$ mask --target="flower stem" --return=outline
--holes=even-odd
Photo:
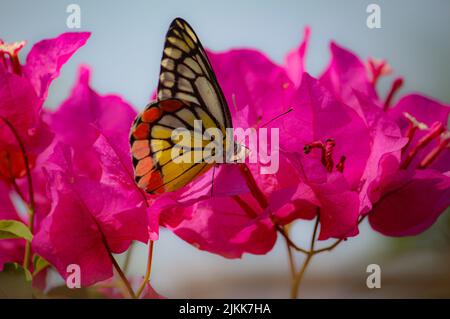
[[[295,250],[305,254],[306,254],[310,253],[306,250],[302,248],[297,246],[292,240],[287,233],[285,229],[281,226],[277,225],[277,231],[285,238],[286,242],[289,246]]]
[[[291,299],[297,299],[298,295],[299,288],[305,272],[312,258],[313,254],[308,254],[305,260],[299,273],[295,275],[292,283],[291,292]]]
[[[119,275],[129,294],[131,298],[135,299],[137,298],[132,288],[130,283],[126,277],[120,266],[117,262],[109,248],[106,243],[108,254],[115,269]]]
[[[122,268],[123,268],[123,272],[126,274],[128,270],[131,259],[132,254],[134,245],[132,244],[135,242],[131,242],[131,243],[126,253],[125,259]]]
[[[290,272],[291,273],[292,281],[295,277],[296,273],[296,267],[294,258],[291,245],[290,244],[288,240],[289,236],[288,237],[288,233],[284,227],[283,226],[283,230],[286,235],[285,240],[288,256]]]
[[[2,116],[0,118],[8,127],[14,136],[18,144],[23,156],[24,164],[27,178],[29,197],[29,203],[25,202],[27,204],[29,213],[29,224],[28,226],[31,233],[33,234],[34,226],[35,204],[33,186],[31,173],[30,169],[29,160],[25,147],[17,131],[9,120]],[[23,266],[27,270],[29,267],[31,256],[31,242],[26,241],[25,251],[24,255]],[[23,198],[23,195],[20,191],[18,194]]]
[[[305,260],[299,273],[294,276],[291,289],[291,297],[292,299],[296,299],[298,297],[298,293],[300,285],[305,273],[308,266],[311,260],[314,255],[314,249],[316,237],[317,232],[320,218],[320,213],[318,208],[318,211],[311,240],[310,249]]]
[[[139,298],[144,290],[147,283],[150,279],[151,274],[152,262],[153,253],[154,245],[154,241],[150,241],[149,244],[149,249],[148,256],[146,273],[144,278],[137,292],[137,298]]]
[[[330,251],[334,249],[337,246],[343,241],[344,241],[344,238],[342,238],[338,240],[333,244],[327,247],[319,249],[314,251],[313,254],[316,254],[321,253],[326,251]]]
[[[301,268],[299,273],[294,277],[291,292],[291,298],[293,299],[297,298],[300,285],[305,272],[313,256],[322,252],[331,251],[335,248],[342,242],[346,240],[345,238],[338,239],[335,243],[327,247],[316,249],[314,248],[318,225],[319,219],[319,211],[314,228],[314,231],[312,236],[310,250],[306,252],[307,256]],[[358,225],[368,216],[364,214],[358,221]]]
[[[116,271],[119,275],[127,291],[131,298],[136,299],[136,296],[132,288],[130,283],[122,270],[120,266],[114,257],[109,245],[100,225],[93,215],[91,215],[91,217],[93,221],[96,225],[98,230],[101,237],[102,242],[115,269]]]

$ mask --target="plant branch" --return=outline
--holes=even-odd
[[[128,272],[129,265],[131,260],[132,253],[134,248],[133,242],[132,241],[126,253],[125,259],[122,267],[125,274]]]
[[[295,250],[305,254],[306,254],[310,253],[306,250],[302,248],[297,246],[291,239],[282,226],[278,225],[276,225],[277,230],[285,239],[288,245]]]
[[[346,238],[343,238],[339,239],[334,243],[331,245],[330,246],[315,250],[314,252],[313,250],[313,254],[316,254],[327,251],[331,251],[338,246],[341,242],[346,240]],[[363,215],[365,216],[360,217],[359,222],[358,220],[358,225],[365,219],[367,215]]]
[[[24,163],[26,174],[28,186],[29,198],[29,203],[26,202],[28,207],[29,215],[29,224],[28,226],[31,233],[33,234],[34,226],[35,204],[33,186],[31,173],[30,168],[29,159],[24,145],[17,131],[9,120],[2,116],[0,118],[6,125],[9,128],[17,142],[23,156]],[[25,251],[23,263],[23,267],[27,270],[29,267],[31,256],[31,242],[26,241]],[[13,186],[15,187],[16,191],[19,190],[18,194],[23,200],[24,197],[14,180]]]
[[[144,290],[147,283],[150,279],[151,274],[152,262],[153,253],[154,245],[154,241],[150,241],[149,244],[149,249],[148,256],[146,273],[144,278],[136,294],[137,298],[139,298]]]
[[[298,293],[300,285],[305,273],[308,266],[311,260],[314,255],[314,249],[316,237],[317,232],[320,218],[320,213],[318,208],[318,211],[311,240],[310,249],[302,266],[300,271],[294,278],[292,283],[291,292],[291,297],[292,299],[296,299],[298,297]]]
[[[130,283],[122,270],[120,266],[114,257],[111,250],[106,238],[102,230],[100,225],[97,221],[94,216],[90,215],[96,225],[99,232],[101,236],[102,242],[116,271],[119,275],[127,291],[131,298],[136,299],[136,296],[132,288]]]
[[[137,298],[132,288],[130,283],[123,272],[113,255],[108,246],[107,248],[108,254],[114,267],[119,275],[129,294],[131,298],[135,299]]]
[[[296,274],[296,267],[294,258],[291,245],[290,244],[288,240],[289,238],[288,234],[285,228],[283,226],[282,230],[285,235],[286,235],[285,240],[288,256],[290,272],[291,274],[292,280],[295,278]]]

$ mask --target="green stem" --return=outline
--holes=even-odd
[[[33,234],[34,226],[35,204],[33,186],[31,173],[30,168],[29,159],[24,145],[18,133],[10,121],[1,115],[0,118],[8,127],[14,136],[18,144],[23,156],[24,163],[26,174],[28,186],[29,198],[29,203],[26,203],[28,207],[29,215],[29,224],[28,226],[31,233]],[[26,241],[25,251],[23,263],[23,267],[27,270],[29,267],[31,256],[31,242]],[[23,197],[23,193],[22,195],[20,191],[19,196]]]
[[[289,237],[287,232],[285,228],[283,226],[283,232],[286,236],[285,235],[285,240],[288,256],[290,272],[291,273],[292,281],[295,277],[296,273],[296,267],[294,258],[291,245],[290,244],[288,240]]]
[[[294,277],[292,284],[291,291],[291,298],[295,300],[298,296],[299,288],[307,268],[311,260],[314,255],[314,249],[316,237],[317,232],[319,223],[320,215],[319,208],[318,211],[313,233],[311,240],[310,249],[305,260],[299,273],[295,276]]]

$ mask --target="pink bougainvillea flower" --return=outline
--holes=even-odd
[[[393,107],[388,109],[387,113],[399,126],[406,137],[411,138],[403,152],[404,157],[407,157],[409,153],[413,152],[414,157],[411,159],[410,168],[425,167],[433,168],[443,172],[450,170],[450,151],[448,133],[445,133],[447,129],[447,125],[450,113],[450,105],[441,103],[437,101],[419,94],[412,94],[402,97]],[[424,141],[426,145],[423,145],[418,152],[414,151],[420,140],[431,133],[435,135],[431,140]],[[431,158],[427,162],[427,157],[434,149],[437,153],[435,157]]]
[[[136,115],[136,111],[118,95],[100,95],[90,87],[90,70],[84,66],[79,69],[78,80],[72,90],[71,96],[53,113],[48,116],[48,121],[58,140],[72,146],[74,150],[74,166],[92,177],[100,178],[101,172],[101,164],[96,153],[92,148],[99,136],[103,136],[105,143],[110,144],[119,161],[126,166],[126,170],[132,175],[132,167],[130,162],[128,137],[131,124]]]
[[[33,247],[34,251],[48,260],[56,268],[63,278],[67,277],[66,269],[69,264],[78,264],[81,269],[81,282],[84,287],[109,278],[113,275],[113,265],[111,261],[110,253],[122,253],[128,248],[132,240],[136,240],[146,243],[148,238],[146,207],[139,193],[125,190],[121,186],[112,182],[106,183],[77,174],[73,169],[73,151],[69,146],[57,144],[47,166],[46,171],[49,179],[52,205],[49,215],[42,221],[40,229],[33,239]]]
[[[379,163],[379,167],[367,170],[363,178],[367,182],[363,185],[361,202],[362,213],[369,213],[369,221],[374,228],[386,235],[397,236],[415,235],[427,229],[449,205],[448,186],[448,172],[450,168],[450,140],[447,126],[450,110],[449,106],[419,94],[411,94],[403,97],[391,108],[394,95],[402,85],[404,79],[398,78],[394,81],[385,101],[381,101],[375,91],[376,84],[380,76],[393,71],[385,61],[380,62],[369,60],[369,72],[365,71],[365,65],[355,54],[332,43],[331,48],[332,55],[331,63],[320,79],[323,84],[331,90],[336,97],[357,111],[373,133],[374,139],[371,158],[373,162]],[[387,134],[382,138],[376,137],[377,127],[383,127]]]
[[[180,192],[159,197],[153,202],[150,220],[156,216],[160,224],[170,229],[176,234],[196,247],[231,258],[239,257],[244,253],[264,253],[270,250],[275,241],[277,228],[298,219],[312,219],[319,213],[321,227],[318,239],[344,238],[358,234],[358,222],[362,216],[372,212],[378,208],[380,190],[387,189],[380,182],[387,179],[388,170],[385,166],[386,157],[400,163],[403,149],[408,146],[408,141],[394,116],[384,112],[391,104],[394,94],[402,84],[402,80],[396,80],[385,102],[381,102],[375,88],[378,78],[392,71],[385,61],[380,62],[372,60],[372,69],[368,68],[356,55],[334,43],[331,44],[331,62],[318,80],[305,73],[304,61],[309,38],[309,30],[307,27],[302,44],[287,55],[284,67],[276,65],[260,52],[247,49],[208,54],[231,111],[235,127],[276,128],[280,129],[280,169],[276,174],[268,175],[260,174],[261,163],[253,164],[247,163],[248,171],[241,176],[248,189],[242,192],[209,197],[205,187],[199,199],[192,195],[188,201],[183,198],[201,182],[194,181]],[[227,174],[223,180],[232,182],[233,178]],[[278,118],[290,108],[290,113]]]
[[[309,43],[310,35],[310,29],[308,25],[304,30],[303,39],[299,46],[288,53],[285,58],[285,68],[287,73],[294,84],[297,88],[300,85],[303,73],[306,71],[305,63],[306,59],[306,55]]]
[[[312,155],[304,158],[319,164],[320,178],[313,176],[317,170],[312,168],[305,174],[302,166],[280,151],[279,171],[272,175],[261,174],[261,163],[253,164],[248,163],[248,170],[243,174],[241,167],[222,165],[221,170],[235,170],[237,174],[223,174],[224,185],[238,183],[249,187],[233,194],[214,195],[187,202],[183,197],[190,193],[199,182],[195,181],[178,193],[160,196],[151,206],[153,214],[159,213],[159,223],[196,247],[231,258],[238,258],[244,253],[264,254],[272,248],[276,238],[277,227],[287,224],[297,218],[313,219],[319,206],[325,211],[321,214],[322,229],[320,239],[354,235],[359,213],[358,193],[354,190],[358,186],[370,151],[368,129],[356,112],[335,100],[318,84],[307,74],[304,87],[296,88],[283,67],[276,65],[261,53],[251,50],[233,50],[225,53],[208,53],[231,110],[235,126],[245,128],[262,126],[290,108],[295,110],[267,127],[280,129],[281,147],[290,152],[303,157],[303,147],[317,139],[337,138],[336,152],[347,154],[350,159],[350,166],[344,173],[338,172],[330,173],[321,166],[321,161]],[[221,189],[217,182],[222,174],[217,171],[213,190]],[[211,185],[211,177],[206,174],[203,180]],[[204,195],[208,196],[208,192],[203,187]]]
[[[359,192],[362,177],[370,166],[368,162],[372,150],[370,132],[363,120],[353,109],[334,98],[332,94],[315,79],[305,72],[302,78],[302,82],[293,98],[294,111],[274,125],[280,125],[280,147],[285,151],[291,153],[291,162],[296,163],[295,167],[299,172],[301,182],[306,184],[313,192],[320,208],[320,215],[321,231],[318,239],[326,239],[332,237],[341,238],[357,234],[356,229],[360,213],[359,204]],[[306,188],[300,184],[300,189]],[[298,195],[297,191],[292,195]]]
[[[0,76],[0,179],[7,181],[24,176],[25,172],[25,166],[23,154],[18,139],[27,150],[29,162],[29,166],[33,166],[36,158],[36,153],[34,150],[43,144],[47,144],[47,138],[50,133],[43,133],[39,128],[45,129],[45,125],[40,122],[39,115],[39,99],[36,95],[33,88],[27,79],[16,74],[9,73],[5,73]],[[44,136],[44,142],[36,137]]]
[[[241,257],[243,253],[264,254],[271,250],[276,240],[276,233],[274,224],[266,214],[255,215],[245,209],[246,205],[240,203],[247,203],[252,202],[250,198],[243,199],[241,195],[240,199],[235,199],[238,197],[216,197],[198,202],[185,208],[184,214],[188,214],[194,217],[190,219],[186,218],[174,228],[168,227],[178,236],[198,248],[204,250],[221,255],[228,258],[237,258]],[[253,201],[253,205],[258,204]]]
[[[377,100],[378,98],[375,88],[369,76],[366,65],[353,53],[332,42],[330,45],[331,59],[327,68],[319,78],[320,82],[337,98],[342,102],[355,109],[362,118],[365,118],[364,114],[359,108],[360,105],[357,100],[354,92],[357,91],[366,96],[370,99]]]
[[[406,236],[415,235],[427,229],[450,206],[450,133],[446,127],[450,110],[450,106],[442,104],[426,97],[414,94],[403,97],[393,108],[388,110],[388,115],[398,123],[408,141],[407,145],[402,149],[402,155],[400,159],[385,158],[382,167],[383,174],[378,177],[378,184],[372,188],[372,201],[376,203],[368,218],[373,228],[386,235],[395,236]]]
[[[33,166],[37,155],[51,142],[52,134],[47,126],[41,119],[41,108],[47,96],[48,89],[52,81],[57,77],[62,66],[87,40],[90,35],[89,33],[65,33],[56,38],[41,41],[34,45],[27,57],[25,65],[21,65],[18,54],[26,42],[21,42],[9,44],[0,41],[0,115],[2,119],[0,126],[0,179],[9,180],[21,177],[25,174],[25,164],[17,138],[20,138],[29,158],[29,165]],[[10,124],[9,128],[6,122]]]
[[[52,81],[59,76],[61,67],[65,64],[78,49],[84,45],[90,36],[90,32],[80,32],[78,33],[72,32],[62,34],[56,38],[43,40],[35,44],[32,48],[27,57],[25,66],[24,67],[24,73],[33,86],[37,94],[41,99],[45,99],[48,93],[48,89]]]
[[[142,200],[143,204],[147,205],[147,199],[145,193],[135,184],[130,156],[128,135],[131,125],[137,113],[130,104],[123,100],[120,96],[111,94],[102,96],[90,87],[90,69],[83,65],[79,70],[78,79],[69,98],[63,102],[59,108],[53,113],[49,113],[46,119],[56,134],[56,139],[72,147],[74,151],[74,170],[81,174],[94,178],[105,184],[111,184],[120,185],[123,191],[136,193]],[[158,225],[152,224],[150,233],[158,233]]]
[[[276,117],[289,108],[288,102],[293,91],[294,86],[285,71],[283,67],[277,65],[262,53],[258,51],[249,49],[242,49],[240,50],[232,50],[222,53],[215,53],[208,51],[208,55],[230,109],[233,119],[237,119],[243,109],[248,108],[246,113],[248,118],[238,121],[243,124],[247,124],[243,128],[260,126]]]
[[[270,120],[292,107],[292,112],[273,122],[269,127],[280,127],[281,148],[285,151],[294,152],[304,160],[303,147],[315,142],[325,143],[327,139],[333,139],[334,164],[343,166],[336,175],[343,174],[345,179],[342,183],[336,183],[336,177],[330,176],[326,169],[320,179],[325,192],[336,199],[341,198],[350,206],[346,213],[332,210],[321,215],[323,222],[327,219],[341,221],[335,215],[348,220],[342,222],[343,227],[334,231],[322,225],[320,239],[331,237],[343,237],[345,233],[357,234],[349,225],[356,226],[359,214],[364,210],[370,209],[371,205],[367,195],[368,186],[376,179],[380,161],[384,154],[399,153],[402,146],[406,143],[396,125],[380,114],[377,106],[364,106],[363,110],[357,109],[358,101],[353,92],[354,89],[368,96],[370,101],[378,97],[367,75],[366,67],[353,61],[350,55],[346,55],[344,50],[332,43],[332,48],[340,59],[334,59],[319,83],[308,75],[304,75],[304,61],[310,30],[306,28],[304,39],[299,48],[289,53],[286,59],[286,70],[271,62],[260,53],[249,50],[234,50],[221,54],[209,54],[221,86],[230,105],[234,103],[239,111],[236,115],[231,107],[234,121],[246,127],[255,127]],[[309,178],[308,174],[319,174],[317,169],[311,169],[297,178],[292,175],[292,161],[283,159],[285,155],[281,154],[280,167],[285,172],[274,176],[257,174],[254,166],[249,166],[262,190],[271,198],[271,192],[265,190],[279,191],[286,187],[285,194],[306,194],[292,191],[298,186],[303,190],[307,189],[308,197],[314,183],[316,195],[321,193],[313,178]],[[310,203],[318,200],[317,195],[313,200],[311,196],[306,200],[291,198],[283,207],[284,217],[292,220],[295,216],[303,218],[316,216],[311,209],[306,209],[306,213],[300,215],[297,208],[291,207],[291,214],[286,210],[293,202]],[[345,186],[346,190],[330,188],[327,182],[328,178],[338,185]],[[308,156],[309,160],[315,156],[317,161],[322,161],[319,149]],[[354,200],[354,194],[348,196],[336,196],[347,191],[358,195],[360,201]],[[323,206],[330,207],[332,201],[321,195]],[[273,182],[279,187],[271,188],[264,184],[264,179]],[[370,125],[366,123],[363,111],[370,117]],[[341,89],[344,93],[344,99],[337,96]],[[341,88],[340,83],[344,81],[352,81]],[[238,70],[230,68],[231,64],[240,66]],[[327,90],[327,80],[334,85]],[[260,69],[270,75],[259,74]],[[348,73],[340,78],[343,71]],[[347,105],[353,100],[354,106]],[[343,233],[343,228],[351,230]],[[282,182],[287,179],[291,184]],[[275,216],[281,212],[272,212]],[[242,115],[248,114],[246,119]]]
[[[156,198],[151,206],[149,219],[151,224],[156,217],[160,223],[188,242],[202,249],[231,258],[238,258],[244,253],[264,254],[272,248],[276,237],[276,229],[271,216],[250,196],[247,178],[242,174],[240,165],[221,165],[215,172],[213,192],[211,192],[212,170],[179,191]],[[283,67],[276,65],[257,50],[235,50],[225,53],[208,53],[230,107],[235,127],[259,127],[290,108],[288,103],[294,87]],[[288,167],[280,165],[283,172],[279,177],[261,177],[259,172],[260,164],[248,164],[261,188],[267,194],[281,188],[286,182],[291,186],[297,182],[288,178]],[[251,205],[254,210],[251,215],[236,202],[237,196],[243,205]],[[280,219],[287,220],[291,217],[282,215]],[[232,65],[236,72],[231,72]],[[267,105],[274,106],[267,109]]]
[[[241,194],[250,192],[249,191],[241,174],[238,167],[233,165],[222,165],[214,169],[214,186],[212,182],[212,170],[204,174],[199,178],[195,180],[188,186],[174,192],[152,197],[149,212],[149,223],[155,225],[160,224],[168,228],[173,229],[177,228],[184,219],[195,220],[198,216],[199,220],[207,217],[196,213],[191,206],[198,202],[215,198],[219,198]],[[157,227],[154,227],[155,231],[151,233],[151,238],[155,241],[158,237]]]
[[[388,174],[381,179],[380,185],[376,188],[377,200],[372,211],[369,215],[369,220],[372,227],[376,230],[388,236],[411,236],[419,234],[430,227],[436,220],[450,205],[450,172],[443,174],[438,171],[431,169],[421,169],[419,170],[398,170],[393,173]]]

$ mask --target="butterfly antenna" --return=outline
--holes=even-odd
[[[278,115],[270,120],[263,125],[259,127],[261,127],[261,128],[266,126],[268,125],[279,118],[291,112],[292,110],[293,112],[293,108],[289,108],[288,110]]]

